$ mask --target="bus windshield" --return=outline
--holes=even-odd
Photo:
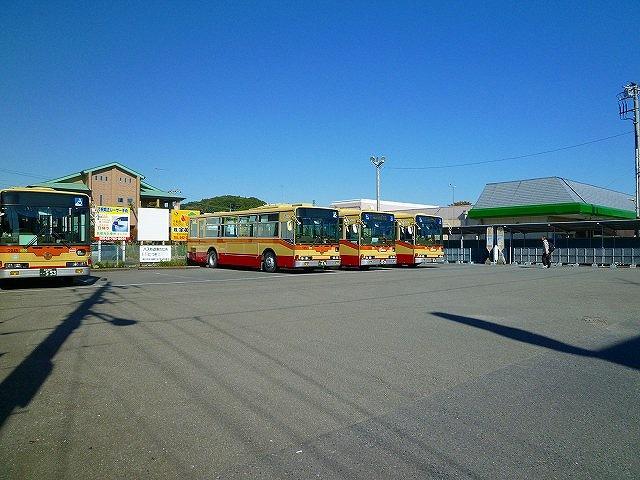
[[[436,245],[442,243],[442,219],[438,217],[431,217],[419,215],[416,218],[416,224],[415,237],[417,245]]]
[[[337,244],[339,241],[338,216],[337,210],[319,208],[299,207],[296,212],[298,221],[295,232],[295,242],[301,244]]]
[[[395,236],[395,220],[394,215],[390,214],[374,213],[362,213],[361,216],[362,223],[361,244],[366,245],[393,245]]]
[[[0,244],[27,246],[61,244],[66,245],[84,243],[88,243],[90,222],[88,202],[86,197],[58,194],[50,194],[38,192],[10,192],[3,192],[0,202]]]

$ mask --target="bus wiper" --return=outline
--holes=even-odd
[[[25,246],[25,248],[27,248],[33,245],[38,241],[38,237],[43,234],[46,227],[46,225],[42,227],[35,235]]]
[[[57,233],[56,232],[52,232],[52,236],[57,239],[61,240],[61,241],[66,247],[70,248],[71,246],[64,238],[64,237]]]

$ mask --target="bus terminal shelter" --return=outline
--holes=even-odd
[[[640,228],[640,220],[586,220],[570,222],[526,223],[460,226],[449,228],[449,238],[444,242],[448,261],[482,263],[491,257],[487,245],[495,245],[501,228],[504,236],[504,258],[506,263],[529,264],[541,263],[542,251],[541,237],[545,236],[556,246],[552,256],[552,263],[574,265],[598,265],[602,266],[627,265],[635,266],[640,264],[640,239],[635,234]],[[487,232],[492,232],[494,238],[487,243]]]
[[[632,195],[558,177],[540,178],[487,184],[473,207],[468,211],[466,221],[459,226],[445,227],[445,250],[449,261],[484,262],[490,257],[486,246],[498,242],[498,235],[504,239],[503,255],[506,263],[532,264],[541,262],[542,250],[541,236],[547,236],[555,247],[551,260],[559,264],[582,265],[636,265],[640,263],[640,239],[637,234],[640,229],[640,219],[636,219]],[[487,233],[493,238],[487,239]]]

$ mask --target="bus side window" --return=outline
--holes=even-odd
[[[215,238],[220,236],[219,218],[207,218],[206,223],[206,230],[205,235],[209,238]]]
[[[293,222],[283,221],[282,220],[279,224],[280,228],[281,236],[282,239],[293,241],[294,235],[294,233]]]
[[[198,236],[198,225],[197,220],[191,218],[190,223],[190,227],[189,236],[193,238],[197,238]]]
[[[206,224],[205,223],[205,219],[199,219],[198,222],[198,227],[199,225],[198,231],[199,235],[197,236],[200,238],[204,238],[205,236],[205,228]]]
[[[277,237],[277,230],[278,222],[270,222],[268,223],[258,223],[254,225],[255,231],[255,237],[270,238]]]

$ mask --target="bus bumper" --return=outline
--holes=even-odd
[[[90,267],[77,267],[39,268],[9,269],[0,269],[0,279],[33,278],[47,278],[77,276],[88,276],[90,273]],[[55,274],[51,272],[55,270]]]
[[[298,260],[294,261],[294,268],[315,268],[336,267],[340,266],[340,259],[328,259],[326,260],[308,260],[302,261]]]
[[[360,262],[361,266],[377,266],[396,265],[398,259],[394,258],[386,258],[381,259],[379,258],[375,258],[371,259],[361,258]]]

